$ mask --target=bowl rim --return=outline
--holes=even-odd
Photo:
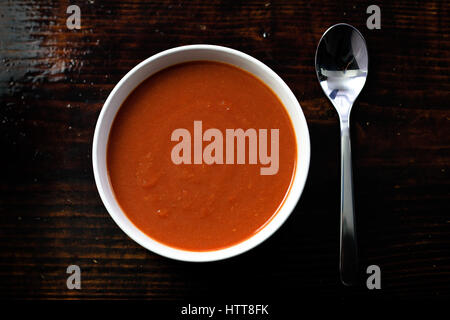
[[[176,47],[157,53],[144,60],[128,71],[114,87],[102,107],[96,123],[92,147],[92,160],[95,182],[101,199],[109,214],[120,228],[124,232],[133,240],[148,250],[165,257],[176,260],[192,262],[206,262],[227,259],[241,254],[257,246],[273,235],[284,223],[294,210],[303,192],[308,176],[310,164],[310,139],[308,126],[300,104],[291,90],[283,80],[271,69],[261,61],[243,52],[223,46],[204,44],[195,44]],[[262,81],[279,97],[280,89],[294,105],[297,118],[301,131],[301,135],[295,128],[295,120],[287,107],[283,104],[293,126],[297,147],[297,158],[295,170],[289,189],[276,213],[255,233],[248,238],[240,242],[224,248],[208,251],[192,251],[175,248],[153,239],[138,228],[124,213],[114,196],[114,201],[120,212],[110,203],[110,198],[106,194],[105,190],[106,186],[102,183],[99,161],[97,154],[99,148],[101,131],[107,110],[111,107],[111,102],[127,81],[132,81],[133,76],[143,67],[153,63],[159,59],[169,55],[176,54],[191,50],[212,51],[228,54],[242,59],[253,65],[275,81],[281,87],[278,92],[254,73],[247,71]],[[195,59],[186,59],[181,62],[165,65],[147,76],[147,78],[159,71],[176,64],[184,62],[195,61]],[[108,187],[114,195],[106,168],[103,174],[107,175]],[[301,141],[302,161],[299,165],[299,145]],[[142,82],[138,82],[125,96],[129,95]],[[111,125],[107,131],[106,145],[108,142]],[[213,58],[209,61],[224,62]],[[296,188],[296,194],[293,193],[294,183]],[[120,108],[120,105],[114,114],[114,118]],[[121,105],[126,98],[119,104]],[[129,222],[125,222],[123,218]]]

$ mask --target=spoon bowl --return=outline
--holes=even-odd
[[[343,285],[352,285],[356,282],[358,273],[358,259],[354,212],[350,133],[350,112],[355,101],[364,86],[368,73],[368,53],[366,43],[361,33],[351,25],[341,23],[331,27],[325,32],[320,40],[316,53],[315,64],[318,80],[324,92],[335,108],[339,116],[341,132],[341,217],[340,240],[340,275]]]
[[[325,94],[337,110],[339,116],[345,116],[349,117],[352,106],[365,84],[368,72],[368,53],[366,43],[362,35],[357,29],[350,25],[346,24],[338,24],[329,28],[323,35],[319,43],[316,53],[316,71],[319,82]]]

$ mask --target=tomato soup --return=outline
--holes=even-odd
[[[281,102],[271,89],[250,73],[228,64],[209,61],[198,61],[179,64],[165,69],[153,75],[139,85],[127,98],[119,109],[110,132],[107,153],[107,167],[111,185],[118,203],[128,218],[142,231],[156,241],[175,248],[192,251],[209,251],[225,248],[246,240],[265,226],[277,212],[288,193],[295,173],[297,146],[292,124],[287,112]],[[252,154],[261,156],[261,129],[267,129],[267,155],[276,151],[270,139],[277,129],[278,165],[270,174],[262,174],[262,168],[270,165],[252,161],[249,136],[245,136],[245,161],[230,163],[228,152],[234,151],[234,159],[239,158],[237,143],[230,149],[226,135],[232,129],[253,130],[259,140],[258,153]],[[173,139],[175,130],[180,129],[190,134],[191,150],[185,149],[181,154],[191,162],[174,163],[173,157],[174,149],[180,142]],[[220,160],[209,164],[205,159],[195,160],[196,150],[205,150],[211,140],[224,145],[222,149],[217,148],[212,154]],[[216,138],[205,141],[207,129],[215,128]],[[223,162],[218,157],[219,150],[223,156]],[[197,131],[200,123],[202,132]],[[220,140],[219,133],[224,133]]]

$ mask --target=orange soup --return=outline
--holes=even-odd
[[[110,132],[107,154],[107,164],[110,181],[117,201],[128,218],[142,231],[154,240],[172,247],[192,251],[208,251],[224,248],[246,240],[265,226],[278,211],[289,191],[295,170],[297,149],[293,127],[286,110],[276,95],[261,81],[247,72],[231,65],[208,61],[200,61],[179,64],[156,73],[140,84],[126,99],[116,116]],[[243,143],[245,155],[240,154],[238,138],[230,135],[238,129],[245,133]],[[274,157],[270,166],[264,156],[264,149],[267,155],[279,152],[276,167]],[[266,129],[267,146],[261,144]],[[185,134],[184,139],[176,132]],[[181,141],[185,148],[180,151]],[[213,141],[216,148],[210,149]],[[278,144],[275,149],[274,138]]]

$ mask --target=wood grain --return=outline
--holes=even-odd
[[[252,296],[280,297],[290,292],[326,298],[351,299],[355,297],[400,298],[404,299],[450,297],[450,163],[449,4],[445,1],[378,1],[382,14],[382,30],[367,30],[366,25],[368,1],[356,1],[76,1],[82,12],[81,30],[67,30],[66,2],[20,0],[0,2],[0,139],[1,143],[0,218],[0,297],[34,299],[79,299],[112,298],[165,299]],[[165,49],[192,43],[220,44],[249,53],[274,69],[287,83],[299,100],[309,125],[312,147],[311,167],[307,184],[299,205],[284,226],[270,239],[252,251],[227,261],[204,264],[189,264],[169,260],[146,251],[126,236],[114,223],[103,206],[95,187],[91,163],[91,145],[96,120],[107,95],[124,74],[142,60]],[[368,265],[378,264],[382,271],[382,291],[368,291],[364,285],[347,289],[338,282],[339,218],[339,128],[337,116],[318,85],[314,69],[314,54],[320,36],[329,26],[339,22],[351,23],[362,31],[368,43],[370,58],[369,78],[352,114],[352,138],[358,233],[360,245],[362,280]],[[76,263],[82,268],[82,290],[66,289],[66,267]]]

